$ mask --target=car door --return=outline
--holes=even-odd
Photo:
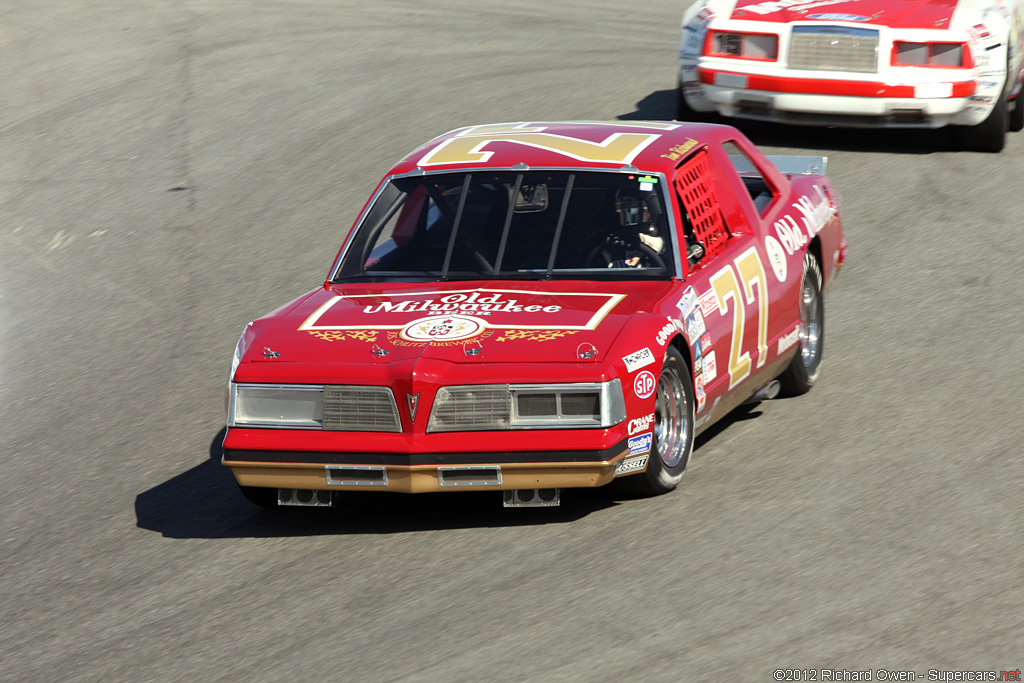
[[[762,252],[758,247],[759,224],[752,225],[747,212],[736,208],[737,196],[717,192],[722,182],[713,178],[712,155],[705,149],[697,152],[679,166],[673,179],[673,188],[680,213],[688,258],[687,292],[692,288],[698,305],[693,311],[692,298],[684,296],[680,305],[692,350],[698,425],[722,402],[725,410],[736,403],[727,396],[763,368],[769,356],[768,349],[771,295]]]

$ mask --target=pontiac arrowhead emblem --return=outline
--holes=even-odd
[[[407,394],[407,400],[411,417],[415,422],[418,406],[419,393],[415,394]]]

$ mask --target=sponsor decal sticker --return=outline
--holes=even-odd
[[[644,470],[646,466],[649,456],[644,455],[639,457],[625,459],[619,462],[615,471],[615,476],[619,476]]]
[[[422,318],[410,323],[401,330],[400,335],[405,340],[418,342],[445,341],[457,341],[475,337],[485,329],[482,321],[470,317],[458,316],[437,316],[433,317]]]
[[[483,295],[479,292],[473,292],[469,294],[456,293],[434,299],[428,299],[424,301],[407,300],[401,301],[384,301],[374,305],[365,306],[363,312],[369,314],[400,312],[438,312],[479,313],[486,315],[495,312],[532,312],[557,313],[563,308],[559,305],[520,305],[518,300],[513,298],[503,298],[501,293]]]
[[[780,355],[798,342],[799,338],[800,328],[798,324],[792,331],[782,336],[778,341],[777,352]]]
[[[635,435],[650,429],[655,417],[654,413],[653,413],[630,420],[628,424],[628,434],[631,436]]]
[[[699,339],[706,331],[705,323],[702,312],[700,310],[696,310],[688,316],[686,320],[687,334],[690,339]]]
[[[653,190],[653,186],[659,182],[658,178],[653,176],[645,175],[638,178],[639,186],[640,191],[648,192]]]
[[[695,420],[695,429],[698,429],[708,423],[712,418],[716,410],[720,400],[720,398],[716,398],[711,407],[705,415]]]
[[[713,287],[700,295],[699,301],[702,314],[706,316],[719,309],[719,307]]]
[[[776,238],[770,235],[765,237],[765,246],[769,261],[774,272],[779,282],[785,282],[787,275],[787,258],[782,246]]]
[[[851,14],[833,13],[827,13],[823,14],[815,14],[809,15],[809,18],[824,21],[837,21],[860,22],[870,21],[870,18],[865,16]]]
[[[705,353],[712,347],[712,342],[710,333],[708,332],[703,335],[700,340],[702,349]]]
[[[714,15],[711,9],[705,6],[683,27],[679,56],[684,59],[693,59],[700,56],[708,26]],[[678,154],[683,155],[690,148],[688,147]]]
[[[677,303],[677,307],[681,312],[684,318],[688,316],[692,313],[697,310],[700,304],[698,296],[692,286],[688,286],[684,291],[681,300]]]
[[[695,356],[694,365],[694,373],[702,373],[704,364],[702,356]]]
[[[991,35],[983,24],[978,24],[969,28],[968,32],[974,41],[982,41],[991,37]]]
[[[302,323],[298,330],[312,332],[338,331],[355,338],[353,331],[395,331],[395,337],[410,338],[405,334],[397,334],[413,324],[431,318],[446,316],[473,320],[489,330],[504,329],[509,339],[515,338],[514,333],[529,331],[528,337],[547,331],[563,336],[579,330],[594,330],[625,295],[619,294],[565,292],[548,293],[517,290],[480,289],[474,290],[407,292],[361,295],[338,295],[327,300]]]
[[[836,212],[836,208],[830,205],[827,197],[820,186],[813,185],[818,197],[816,202],[807,196],[803,196],[791,206],[799,212],[799,224],[793,214],[784,216],[774,223],[775,232],[787,254],[792,255],[819,233],[832,218]]]
[[[706,384],[714,380],[717,376],[717,365],[715,352],[713,350],[707,351],[703,357],[703,379]]]
[[[627,371],[631,373],[639,369],[656,362],[654,356],[648,347],[646,347],[624,357],[623,358]]]
[[[695,377],[695,390],[697,401],[697,412],[701,411],[705,407],[706,399],[703,376],[699,375]]]
[[[651,432],[628,438],[628,445],[631,457],[632,456],[651,452],[650,451],[653,439],[653,433]]]
[[[665,324],[661,330],[657,333],[656,338],[658,344],[663,346],[667,344],[668,339],[673,335],[675,331],[683,331],[682,323],[674,319]]]
[[[765,2],[740,8],[735,11],[741,15],[745,11],[752,12],[759,15],[770,14],[789,7],[796,7],[801,9],[805,9],[847,2],[849,0],[774,0],[776,1]]]
[[[669,152],[660,156],[674,161],[679,159],[685,154],[696,146],[697,146],[698,142],[690,137],[685,142],[669,148]],[[692,83],[683,83],[684,87],[698,87],[700,82],[694,82]]]
[[[641,399],[647,399],[654,394],[656,386],[656,378],[649,370],[643,370],[635,376],[633,385],[636,396]]]

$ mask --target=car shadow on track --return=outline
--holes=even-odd
[[[797,126],[719,117],[714,122],[736,126],[758,146],[788,147],[819,151],[826,150],[925,155],[937,152],[955,151],[947,128],[932,130],[908,129],[857,129],[817,126]],[[675,115],[675,90],[660,90],[651,93],[636,103],[636,110],[616,117],[620,120],[653,120],[658,121],[673,120]]]
[[[343,504],[332,508],[281,508],[266,510],[252,505],[239,492],[231,472],[220,464],[224,429],[212,439],[206,461],[138,495],[135,502],[137,525],[172,538],[230,538],[365,534],[385,534],[427,530],[538,525],[572,522],[596,511],[619,504],[597,490],[563,490],[561,506],[553,508],[514,509],[502,507],[500,493],[494,491],[420,495],[351,492],[345,495]]]
[[[249,503],[238,490],[231,472],[220,463],[224,433],[222,428],[211,441],[208,460],[138,495],[135,501],[137,525],[170,538],[253,538],[364,534],[385,534],[432,530],[543,525],[574,522],[592,513],[641,497],[614,485],[595,489],[563,489],[560,507],[523,509],[503,508],[499,492],[467,492],[419,495],[347,492],[342,504],[332,508],[281,508],[266,510]],[[695,443],[695,458],[702,446],[734,423],[759,417],[758,403],[738,407],[699,436]]]

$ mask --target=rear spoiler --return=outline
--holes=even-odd
[[[767,157],[780,172],[787,175],[826,175],[827,157],[823,156],[767,155]]]

